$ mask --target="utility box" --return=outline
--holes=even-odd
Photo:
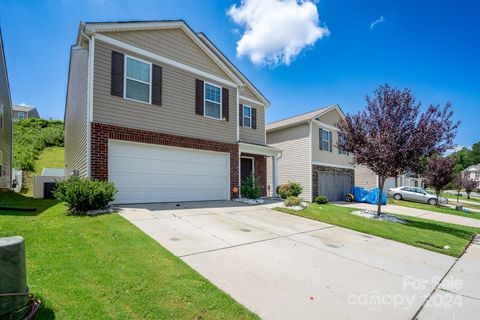
[[[14,237],[6,237],[0,238],[0,294],[11,294],[13,295],[0,296],[0,316],[8,314],[23,308],[26,306],[29,300],[27,283],[26,278],[26,266],[24,240],[23,237],[16,236]]]

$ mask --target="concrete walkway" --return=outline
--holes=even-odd
[[[443,320],[460,319],[464,320],[471,319],[479,319],[480,305],[480,236],[478,235],[467,249],[462,257],[457,261],[426,302],[417,315],[417,319],[422,320]]]
[[[411,246],[320,222],[274,211],[264,206],[245,206],[231,202],[206,202],[183,204],[163,204],[123,207],[120,214],[231,296],[264,319],[413,319],[457,259]]]
[[[468,226],[480,228],[480,220],[472,218],[448,214],[441,213],[419,209],[395,205],[388,204],[382,207],[382,211],[387,212],[385,213],[399,214],[407,216],[419,217],[425,219],[433,220],[443,222]],[[341,206],[353,208],[373,210],[376,211],[377,209],[376,205],[361,203],[335,202],[334,204]]]

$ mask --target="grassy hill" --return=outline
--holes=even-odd
[[[42,172],[43,168],[64,168],[64,148],[55,146],[53,147],[48,147],[43,150],[40,154],[38,158],[35,162],[35,174],[40,175]]]

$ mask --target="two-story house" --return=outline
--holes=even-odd
[[[466,178],[477,182],[477,187],[480,191],[480,164],[476,164],[478,165],[473,165],[469,167],[462,171],[462,172]]]
[[[334,105],[271,123],[267,125],[267,144],[283,151],[281,155],[276,161],[268,161],[268,170],[275,177],[267,182],[273,190],[276,183],[281,184],[291,182],[299,182],[303,188],[302,198],[311,202],[317,195],[326,195],[331,201],[342,200],[354,184],[354,174],[353,157],[337,147],[339,129],[336,126],[337,122],[345,116],[338,105]]]
[[[32,118],[40,118],[40,116],[36,107],[25,105],[13,105],[12,110],[13,108],[13,119],[16,120],[20,120]]]
[[[12,158],[13,154],[12,149],[12,105],[9,84],[6,63],[4,52],[3,38],[0,29],[0,190],[10,190],[12,185]]]
[[[237,190],[244,179],[251,173],[259,176],[264,194],[266,194],[266,158],[276,156],[279,151],[266,145],[265,114],[269,102],[250,82],[214,45],[203,33],[196,33],[183,21],[147,21],[143,22],[97,23],[80,23],[76,44],[71,49],[65,116],[65,174],[113,181],[119,190],[116,203],[141,203],[230,199],[238,196]]]

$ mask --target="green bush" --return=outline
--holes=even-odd
[[[252,174],[251,174],[242,182],[241,187],[241,195],[244,197],[251,199],[256,199],[260,198],[261,194],[261,188],[260,184],[259,177]]]
[[[317,196],[314,201],[319,204],[324,204],[328,203],[328,198],[325,196]]]
[[[292,196],[298,197],[302,192],[303,191],[303,187],[298,183],[294,182],[288,182],[290,183],[283,184],[277,187],[277,193],[282,199],[286,199],[287,197]]]
[[[108,207],[108,203],[114,200],[114,196],[118,192],[114,184],[110,182],[89,179],[72,176],[66,180],[57,182],[54,195],[57,199],[63,202],[67,205],[70,214],[84,214],[88,211],[93,210],[104,209]]]
[[[285,199],[284,204],[286,207],[297,206],[301,205],[302,201],[301,198],[300,198],[296,196],[288,196],[286,200]]]

